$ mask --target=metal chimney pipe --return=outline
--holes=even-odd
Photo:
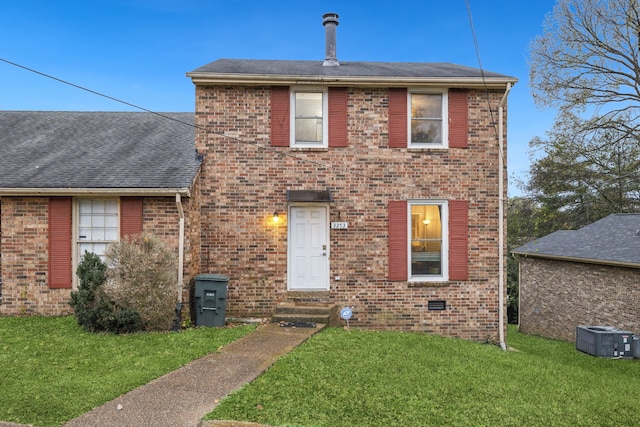
[[[325,59],[322,66],[338,66],[340,65],[337,59],[336,52],[336,28],[339,24],[338,19],[338,14],[334,13],[327,13],[323,15],[323,26],[325,26],[326,50]]]

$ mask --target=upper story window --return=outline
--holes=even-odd
[[[408,127],[409,131],[409,147],[416,148],[448,147],[447,118],[447,92],[431,93],[412,91],[408,93],[410,109],[409,123]]]
[[[389,147],[396,148],[440,149],[445,148],[468,148],[469,137],[468,122],[468,113],[469,91],[462,89],[444,89],[440,90],[426,89],[389,88],[389,97],[388,125],[389,139]]]
[[[327,114],[328,106],[326,90],[307,89],[293,89],[291,93],[291,147],[326,147],[328,138],[327,119]]]

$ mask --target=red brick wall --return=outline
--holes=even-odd
[[[575,331],[577,325],[591,325],[610,326],[640,334],[640,270],[636,269],[544,259],[532,257],[520,257],[520,330],[526,333],[575,342]]]
[[[143,231],[153,233],[162,239],[178,256],[179,232],[179,212],[176,204],[175,197],[162,197],[154,198],[144,197]],[[181,201],[185,218],[184,264],[183,273],[183,297],[184,305],[188,304],[189,292],[189,283],[192,278],[199,273],[200,254],[199,243],[200,236],[199,229],[199,210],[196,196],[198,187],[194,187],[192,193],[194,197],[182,197]]]
[[[2,283],[2,304],[0,308],[0,314],[9,315],[37,314],[42,315],[58,315],[72,313],[71,307],[67,304],[70,298],[71,289],[50,289],[48,281],[48,197],[2,197],[0,201],[2,205],[0,210],[2,229],[0,241]],[[150,197],[143,200],[143,230],[156,234],[177,252],[179,223],[175,197]],[[190,265],[189,269],[193,271],[194,255],[193,247],[185,251],[185,265]],[[191,200],[185,199],[187,205]]]
[[[2,197],[1,219],[3,231],[0,243],[2,255],[2,303],[0,313],[7,315],[39,314],[56,315],[70,313],[68,302],[70,297],[70,289],[50,289],[48,285],[48,213],[49,199],[33,197]]]
[[[166,245],[177,253],[179,237],[178,229],[179,225],[179,216],[177,206],[175,201],[175,197],[145,197],[143,200],[143,232],[153,233],[164,241]]]
[[[199,129],[209,129],[216,134],[197,130],[196,145],[205,158],[199,182],[201,202],[201,272],[231,275],[227,313],[234,316],[271,315],[276,306],[287,299],[287,189],[331,190],[334,200],[330,205],[330,221],[348,221],[348,230],[330,230],[330,298],[335,304],[354,306],[353,326],[425,331],[479,340],[496,340],[498,335],[498,173],[497,122],[497,106],[504,92],[469,91],[468,149],[428,150],[389,148],[388,127],[388,88],[348,88],[348,147],[309,150],[269,146],[270,130],[269,121],[270,89],[266,87],[197,86],[196,121]],[[469,281],[418,285],[406,282],[389,282],[387,264],[388,200],[427,199],[469,200]],[[447,311],[427,311],[427,302],[432,299],[447,300]],[[278,211],[282,220],[276,227],[270,220],[274,211]]]

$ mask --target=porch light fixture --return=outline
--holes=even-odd
[[[278,223],[279,221],[279,216],[277,211],[273,213],[273,221],[274,223]]]

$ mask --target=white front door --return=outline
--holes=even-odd
[[[328,212],[328,206],[291,206],[290,211],[288,248],[289,260],[289,290],[329,290],[328,269],[329,265],[328,228],[327,224]]]

